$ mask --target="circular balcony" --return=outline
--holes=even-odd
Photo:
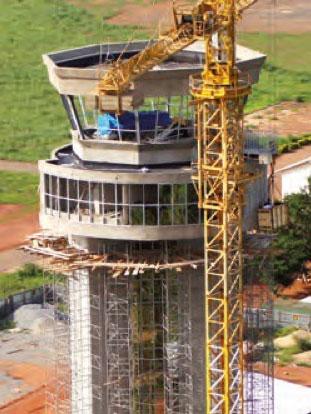
[[[72,235],[99,238],[125,240],[166,240],[193,239],[202,237],[201,214],[197,206],[197,196],[191,181],[191,168],[176,168],[168,170],[157,170],[146,173],[134,171],[93,171],[80,169],[76,167],[52,164],[48,162],[40,162],[41,180],[41,208],[40,219],[43,229],[51,229],[61,235]]]

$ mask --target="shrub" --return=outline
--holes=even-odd
[[[288,152],[289,150],[289,144],[281,144],[278,149],[278,152],[282,154]]]
[[[299,362],[295,364],[297,364],[297,366],[311,368],[311,363],[303,362]]]
[[[296,331],[297,329],[297,327],[293,326],[285,326],[287,327],[283,327],[276,330],[274,335],[275,337],[276,338],[283,337],[288,335]]]
[[[306,138],[302,138],[304,139],[300,139],[298,142],[298,143],[300,146],[307,145],[309,142],[310,141]]]
[[[41,287],[50,280],[52,280],[52,275],[47,272],[45,272],[39,267],[31,263],[27,263],[24,267],[17,271],[13,273],[0,274],[0,298],[5,298],[11,295],[27,290],[35,289],[36,288]]]
[[[303,96],[297,96],[295,100],[297,101],[295,102],[302,103],[306,101],[306,98]]]
[[[289,149],[291,150],[295,150],[299,148],[299,146],[298,142],[293,142],[289,144]]]
[[[4,320],[0,320],[0,331],[12,329],[16,327],[16,323],[13,320],[9,319],[2,319]]]
[[[304,352],[311,351],[311,341],[308,339],[300,339],[299,342],[299,346],[301,350],[301,352]]]
[[[272,246],[278,251],[272,259],[272,263],[274,271],[274,278],[276,283],[287,284],[291,283],[295,272],[299,272],[304,261],[311,257],[311,223],[310,219],[311,215],[311,176],[309,180],[309,185],[307,189],[295,194],[289,195],[284,199],[289,208],[290,226],[286,229],[282,229],[278,232],[277,237]]]
[[[279,363],[282,365],[286,365],[292,362],[293,360],[293,356],[301,352],[301,350],[299,345],[295,345],[291,347],[284,349],[278,353],[278,355]]]

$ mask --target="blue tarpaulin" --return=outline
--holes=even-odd
[[[114,114],[110,114],[108,113],[99,115],[98,120],[98,129],[100,135],[110,135],[112,131],[118,129],[118,120],[120,130],[136,131],[135,118],[135,114],[132,112],[125,112],[117,118]],[[146,111],[144,112],[139,112],[139,123],[140,131],[142,132],[155,129],[157,123],[157,127],[166,128],[170,125],[172,121],[170,117],[168,112],[160,111]]]

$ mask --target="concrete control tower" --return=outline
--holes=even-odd
[[[202,216],[197,206],[197,196],[191,178],[195,144],[193,116],[189,95],[189,75],[202,71],[203,59],[203,45],[197,42],[136,80],[130,92],[122,100],[123,113],[118,116],[111,112],[100,113],[97,92],[98,81],[114,60],[127,58],[145,48],[146,41],[128,44],[104,44],[51,53],[44,56],[51,83],[60,95],[70,123],[72,143],[54,151],[52,159],[39,162],[41,181],[41,203],[40,220],[43,231],[33,245],[33,249],[54,259],[51,265],[58,279],[54,287],[55,325],[55,383],[50,392],[49,408],[52,413],[82,414],[179,413],[204,413],[204,380],[203,237]],[[245,151],[249,170],[263,173],[247,187],[245,211],[245,231],[257,227],[257,209],[267,201],[266,165],[258,163],[263,149],[252,144]],[[238,47],[239,68],[256,83],[266,56]],[[104,106],[114,111],[118,102],[111,95]]]

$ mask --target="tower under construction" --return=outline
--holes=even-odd
[[[34,237],[29,250],[49,258],[44,266],[49,269],[48,282],[51,287],[46,299],[54,305],[54,376],[49,378],[47,404],[48,413],[67,414],[203,414],[272,413],[271,349],[268,343],[256,348],[260,332],[269,330],[270,298],[265,301],[267,319],[252,317],[259,308],[252,300],[250,291],[243,309],[240,280],[242,243],[241,232],[250,232],[257,227],[257,212],[268,200],[267,166],[272,152],[268,145],[253,137],[242,144],[233,140],[242,134],[242,109],[251,84],[257,82],[266,56],[242,47],[231,55],[247,84],[227,97],[203,94],[205,85],[199,75],[206,67],[206,44],[200,40],[193,41],[195,26],[198,39],[204,35],[206,20],[194,21],[191,12],[176,8],[175,15],[178,37],[158,41],[93,45],[44,55],[51,83],[59,94],[70,123],[72,142],[54,151],[51,160],[39,161],[41,205],[40,220],[43,231]],[[136,65],[140,69],[119,94],[103,93],[104,82],[115,67],[115,75],[123,62],[134,74]],[[144,51],[152,49],[158,52],[158,60],[144,66]],[[265,366],[261,373],[254,373],[254,358]],[[161,41],[170,49],[169,57],[161,55]],[[225,206],[219,194],[228,194],[230,202]],[[245,325],[247,333],[257,331],[245,338],[240,325]],[[242,181],[246,189],[243,203],[240,188]],[[192,81],[192,97],[188,96],[190,77]],[[205,76],[212,82],[212,71]],[[244,160],[248,174],[244,175]],[[210,50],[215,47],[211,39]],[[195,155],[199,146],[199,158]]]

